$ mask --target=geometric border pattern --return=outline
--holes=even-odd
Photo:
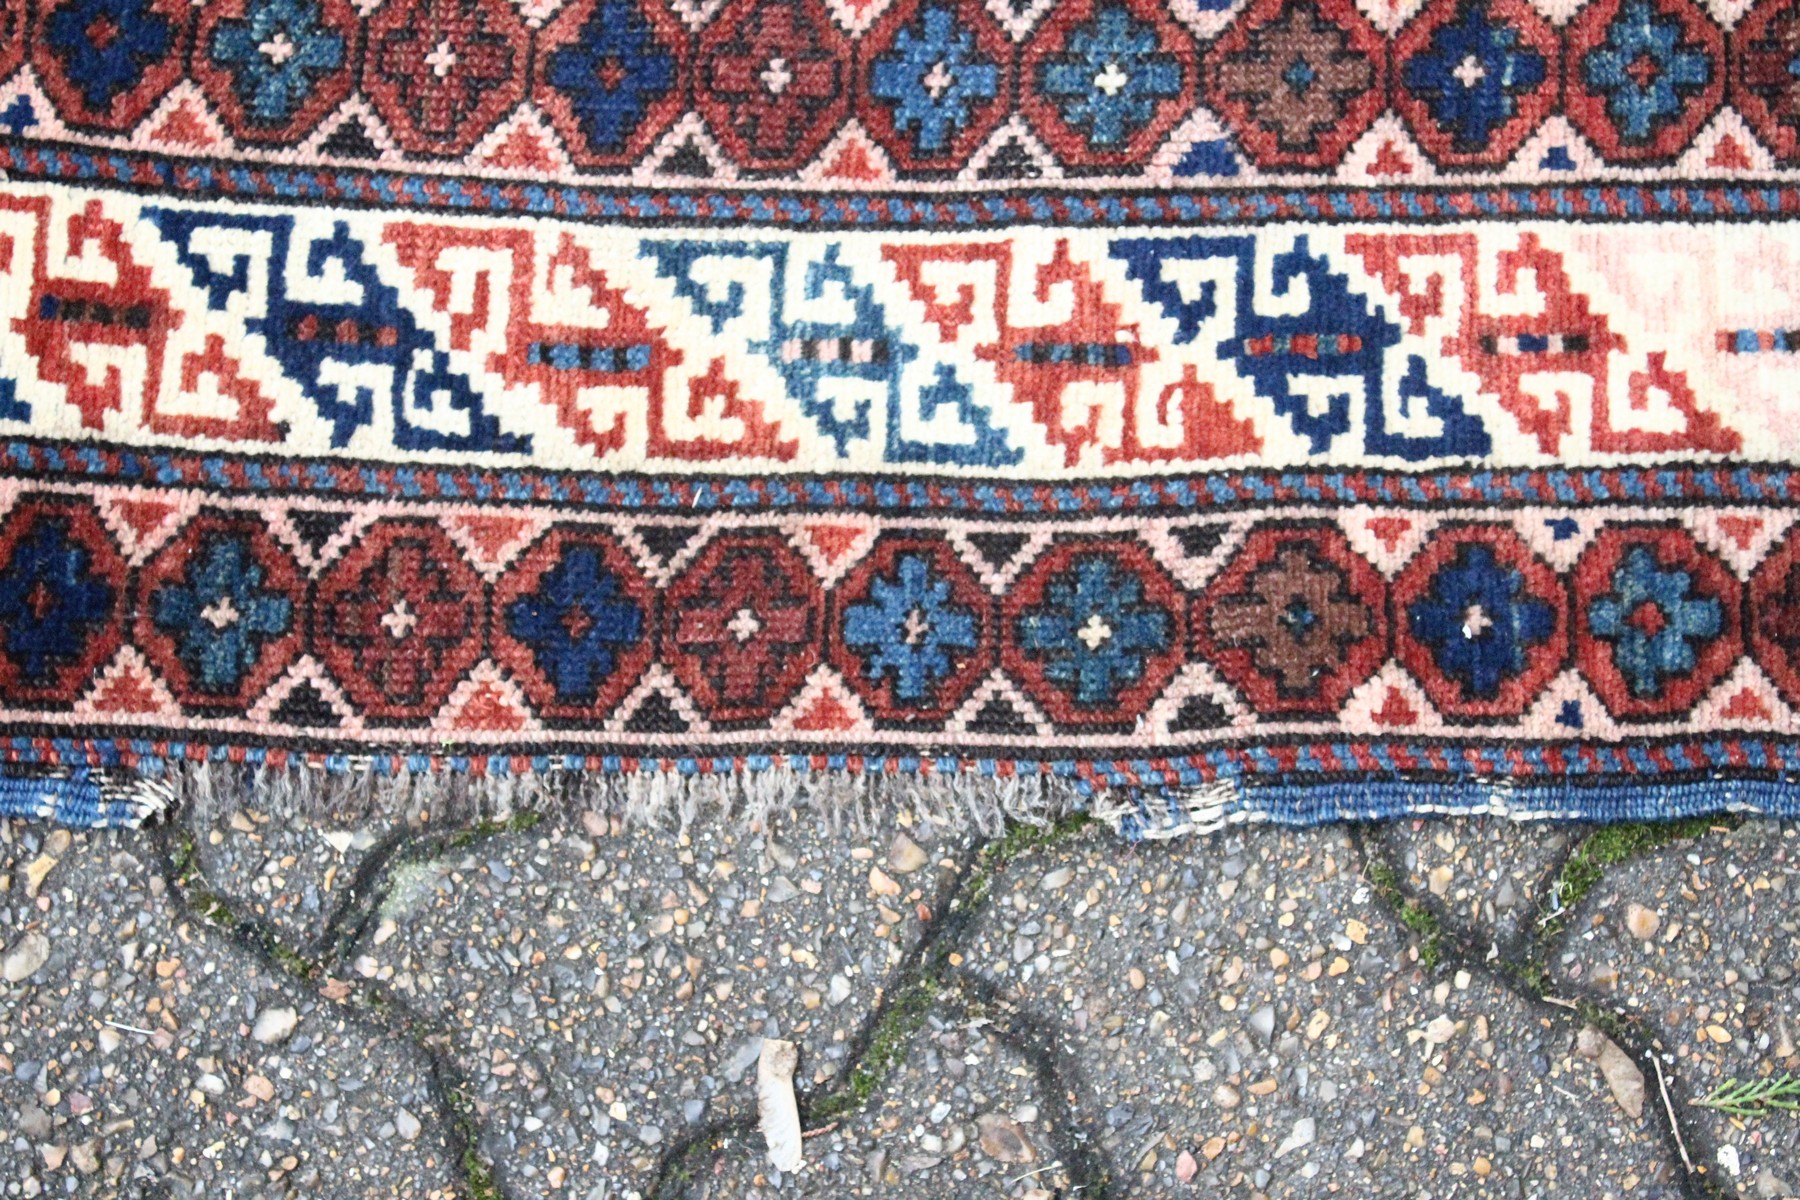
[[[543,505],[270,498],[178,487],[59,484],[6,482],[8,544],[0,558],[0,728],[70,736],[253,741],[318,754],[504,745],[510,753],[639,753],[908,752],[922,740],[971,757],[1113,757],[1220,749],[1281,763],[1323,739],[1334,760],[1411,771],[1508,746],[1551,769],[1579,773],[1594,752],[1682,771],[1709,760],[1713,741],[1800,734],[1800,505],[1743,504],[1707,508],[1588,502],[1495,509],[1454,504],[1253,507],[1153,517],[932,518],[831,513],[691,516],[583,512]],[[732,547],[751,547],[751,564],[783,563],[781,576],[733,569]],[[1398,740],[1425,747],[1421,757],[1370,748]]]
[[[77,149],[37,139],[0,140],[0,168],[20,179],[108,185],[187,196],[280,200],[388,210],[399,207],[566,217],[573,220],[836,228],[983,227],[1050,223],[1074,227],[1178,224],[1233,225],[1286,221],[1333,223],[1401,219],[1420,222],[1555,219],[1612,224],[1656,218],[1679,221],[1754,221],[1800,217],[1800,186],[1782,179],[1674,178],[1652,182],[1599,180],[1589,183],[1522,182],[1501,184],[1332,186],[1252,183],[1240,189],[1121,185],[1101,197],[1044,184],[1009,192],[967,191],[952,197],[871,189],[857,194],[810,194],[772,189],[723,190],[675,183],[653,187],[605,187],[444,176],[349,166],[313,167],[245,162],[224,171],[215,163],[123,150]]]
[[[1583,168],[1651,170],[1668,179],[1795,166],[1794,89],[1783,55],[1795,16],[1792,0],[1706,6],[1695,0],[1609,0],[1533,5],[1523,0],[1440,0],[1386,7],[1343,0],[1271,0],[1200,5],[1188,0],[1072,0],[1058,5],[946,0],[711,0],[578,0],[509,4],[501,0],[230,0],[196,15],[170,0],[42,0],[0,28],[0,118],[13,134],[113,149],[152,146],[198,158],[355,166],[378,162],[547,182],[597,178],[661,185],[699,177],[728,185],[771,179],[835,193],[897,183],[1008,186],[1054,176],[1081,188],[1136,178],[1238,182],[1249,176],[1389,176],[1507,171],[1549,178]]]

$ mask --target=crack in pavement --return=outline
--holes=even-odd
[[[822,1091],[799,1096],[803,1127],[820,1133],[871,1105],[890,1073],[911,1052],[912,1038],[931,1011],[986,1021],[992,1034],[1027,1063],[1050,1120],[1052,1149],[1071,1180],[1069,1193],[1087,1199],[1130,1194],[1126,1181],[1115,1181],[1095,1148],[1100,1140],[1076,1115],[1086,1081],[1055,1027],[1003,997],[999,989],[953,963],[1003,875],[1018,858],[1080,833],[1089,823],[1074,819],[1046,829],[1020,825],[1002,837],[972,844],[929,904],[931,914],[851,1043],[845,1071]],[[483,1120],[472,1083],[448,1050],[455,1031],[424,1016],[389,984],[362,977],[355,964],[401,871],[517,828],[489,822],[452,830],[395,829],[372,845],[316,935],[291,948],[269,922],[241,915],[210,889],[187,828],[167,825],[152,831],[160,872],[185,913],[224,930],[240,947],[289,975],[308,981],[346,1015],[417,1047],[429,1068],[430,1093],[468,1200],[501,1200],[512,1195],[505,1162],[487,1162],[481,1155]],[[1608,1005],[1584,985],[1552,984],[1549,964],[1579,897],[1553,909],[1554,899],[1541,900],[1535,918],[1502,938],[1484,939],[1447,917],[1433,897],[1407,885],[1390,849],[1364,825],[1347,829],[1365,877],[1404,933],[1436,948],[1431,973],[1465,969],[1495,983],[1571,1036],[1587,1024],[1599,1026],[1631,1059],[1646,1079],[1648,1117],[1670,1165],[1680,1164],[1681,1143],[1703,1143],[1702,1131],[1667,1111],[1653,1087],[1662,1043],[1637,1014]],[[708,1122],[686,1131],[664,1148],[645,1194],[655,1200],[674,1200],[728,1149],[758,1140],[755,1120],[742,1116]],[[1676,1170],[1675,1180],[1687,1200],[1722,1200],[1720,1184],[1693,1170]],[[1582,848],[1578,842],[1542,870],[1541,879],[1560,879]],[[1429,930],[1407,918],[1403,905],[1432,914]]]
[[[1083,819],[1067,819],[1049,827],[1018,826],[1004,836],[972,845],[930,908],[934,915],[893,975],[880,1001],[852,1042],[845,1082],[822,1095],[798,1095],[803,1130],[809,1135],[824,1131],[869,1106],[930,1011],[960,1008],[972,1016],[989,1018],[996,1037],[1030,1064],[1046,1106],[1061,1119],[1054,1124],[1068,1132],[1056,1140],[1056,1150],[1071,1181],[1070,1194],[1096,1200],[1112,1195],[1107,1169],[1090,1148],[1095,1136],[1075,1117],[1068,1080],[1073,1068],[1047,1025],[1000,998],[998,991],[953,965],[951,960],[989,898],[992,882],[1020,855],[1082,832],[1091,823]],[[653,1200],[679,1200],[695,1177],[698,1158],[704,1154],[716,1158],[735,1140],[748,1140],[758,1130],[754,1121],[743,1117],[712,1122],[674,1142],[663,1155],[647,1195]]]
[[[222,931],[239,947],[281,973],[318,986],[318,994],[348,1018],[416,1048],[425,1060],[431,1095],[452,1160],[460,1167],[459,1185],[468,1200],[510,1200],[502,1165],[486,1163],[479,1154],[480,1130],[471,1082],[441,1045],[450,1040],[450,1031],[428,1020],[378,980],[362,980],[353,965],[356,950],[393,885],[395,872],[402,867],[432,861],[447,852],[514,829],[508,824],[480,823],[460,830],[423,832],[401,828],[381,839],[369,853],[329,915],[320,934],[290,948],[270,923],[240,914],[216,892],[195,888],[195,880],[206,881],[190,830],[172,822],[150,830],[164,882],[183,912]],[[341,978],[334,970],[348,967]]]
[[[1472,943],[1458,924],[1443,921],[1436,905],[1428,897],[1407,895],[1405,885],[1396,883],[1389,887],[1375,886],[1375,891],[1401,928],[1411,936],[1418,936],[1397,908],[1395,893],[1432,911],[1439,919],[1436,935],[1439,961],[1428,970],[1460,969],[1479,974],[1518,997],[1532,1009],[1574,1035],[1587,1025],[1596,1025],[1628,1055],[1646,1081],[1645,1113],[1664,1145],[1667,1162],[1679,1168],[1684,1161],[1682,1134],[1692,1143],[1693,1131],[1679,1126],[1650,1084],[1659,1078],[1653,1060],[1661,1046],[1660,1039],[1641,1030],[1641,1019],[1625,1010],[1607,1008],[1584,988],[1558,988],[1576,993],[1571,998],[1550,997],[1549,955],[1562,933],[1562,926],[1535,921],[1521,928],[1493,957]],[[1372,866],[1379,863],[1394,880],[1402,877],[1396,864],[1364,824],[1349,827],[1350,839],[1362,858],[1364,877],[1370,879]],[[1726,1194],[1713,1181],[1690,1169],[1677,1169],[1677,1180],[1687,1200],[1725,1200]],[[1542,879],[1557,880],[1581,846],[1575,845],[1543,872]]]

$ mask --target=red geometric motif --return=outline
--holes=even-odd
[[[487,364],[511,385],[529,385],[553,402],[561,423],[598,455],[615,451],[626,445],[629,411],[615,411],[605,428],[595,429],[593,411],[581,403],[583,389],[598,387],[643,389],[645,413],[655,453],[683,456],[664,432],[664,376],[682,357],[647,320],[647,315],[609,285],[587,251],[565,233],[557,251],[538,273],[535,236],[529,229],[480,230],[457,226],[393,223],[383,234],[419,287],[431,293],[435,310],[447,313],[455,291],[453,270],[474,271],[468,311],[451,312],[451,346],[467,351],[476,332],[497,332],[494,263],[468,266],[468,259],[447,266],[441,257],[449,250],[480,250],[510,258],[505,304],[504,349],[490,355]],[[540,323],[532,319],[537,288],[556,280],[563,271],[583,301],[606,317],[599,326]],[[746,423],[746,438],[772,439],[772,431]],[[715,457],[707,446],[692,456]]]
[[[1072,259],[1067,239],[1058,241],[1051,260],[1036,267],[1034,297],[1040,304],[1065,295],[1071,300],[1069,318],[1053,325],[1015,327],[1010,320],[1010,298],[1014,295],[1013,246],[1011,242],[935,246],[910,244],[884,246],[882,252],[945,342],[955,342],[960,330],[974,321],[977,285],[960,282],[948,303],[928,277],[930,267],[946,264],[991,264],[995,290],[990,306],[999,337],[974,346],[975,356],[991,363],[1015,401],[1025,403],[1051,443],[1062,445],[1067,466],[1076,466],[1087,446],[1099,446],[1103,463],[1193,461],[1256,451],[1262,446],[1251,422],[1239,420],[1189,366],[1179,382],[1165,386],[1158,395],[1153,418],[1165,428],[1179,428],[1179,439],[1174,445],[1146,442],[1139,393],[1142,364],[1157,361],[1157,351],[1140,340],[1138,325],[1123,323],[1119,306],[1105,299],[1104,286],[1092,277],[1087,266]],[[1121,429],[1116,442],[1107,441],[1100,430],[1104,412],[1089,406],[1084,423],[1072,426],[1065,396],[1073,384],[1114,382],[1122,391]],[[1171,407],[1179,416],[1179,426],[1170,420]]]
[[[513,5],[504,0],[388,0],[369,20],[365,90],[403,148],[418,154],[463,154],[524,98],[524,69],[529,48],[528,34]]]
[[[25,39],[24,34],[27,17],[25,0],[0,0],[0,79],[7,79],[24,58]]]
[[[743,433],[731,440],[705,435],[677,439],[669,435],[660,392],[647,409],[649,423],[647,449],[650,456],[705,462],[740,457],[766,458],[784,462],[794,461],[799,449],[798,441],[782,440],[780,424],[766,419],[762,402],[741,397],[739,384],[727,376],[724,358],[714,357],[706,373],[689,379],[686,415],[693,427],[709,430],[729,429],[734,422],[741,427]]]
[[[714,725],[741,722],[764,722],[791,699],[818,661],[822,630],[818,623],[823,601],[815,576],[780,534],[725,535],[709,543],[669,590],[665,599],[664,657]]]
[[[852,48],[818,0],[733,0],[714,19],[699,44],[696,66],[696,90],[699,109],[722,146],[740,163],[757,170],[793,169],[817,153],[848,113]]]
[[[949,245],[892,244],[881,251],[947,344],[976,319],[976,284],[957,283],[954,300],[946,301],[929,276],[934,266],[975,264],[991,265],[995,295],[983,308],[992,313],[999,337],[973,347],[977,358],[993,363],[997,376],[1010,387],[1014,401],[1027,404],[1049,442],[1063,447],[1065,465],[1076,466],[1088,446],[1097,446],[1104,464],[1194,461],[1255,452],[1263,446],[1252,422],[1239,419],[1189,365],[1180,380],[1161,388],[1151,418],[1177,438],[1149,440],[1139,398],[1143,364],[1158,361],[1158,351],[1141,340],[1139,326],[1123,322],[1120,306],[1106,299],[1104,285],[1092,276],[1087,265],[1072,259],[1067,239],[1059,239],[1050,260],[1036,267],[1033,296],[1038,303],[1067,300],[1069,316],[1055,325],[1014,326],[1010,314],[1015,285],[1013,242]],[[1071,386],[1084,383],[1115,383],[1123,397],[1117,441],[1108,440],[1100,426],[1106,414],[1091,405],[1082,424],[1070,426],[1074,414],[1065,399]]]
[[[93,684],[76,704],[74,712],[116,722],[121,717],[144,716],[180,719],[180,709],[164,684],[153,675],[141,655],[134,648],[127,646],[100,673]]]
[[[1777,0],[1754,5],[1734,29],[1730,38],[1730,99],[1764,142],[1780,158],[1791,161],[1800,158],[1800,78],[1791,65],[1800,57],[1800,0]]]
[[[208,149],[222,141],[215,131],[216,126],[208,121],[201,103],[191,97],[186,97],[174,105],[150,131],[149,139],[152,143],[195,151]]]
[[[482,584],[437,522],[422,521],[378,523],[332,567],[319,585],[314,646],[361,711],[376,720],[428,718],[442,706],[461,677],[481,657]]]
[[[1574,290],[1561,255],[1544,248],[1534,233],[1521,234],[1516,248],[1497,254],[1494,291],[1512,297],[1529,280],[1543,299],[1538,313],[1488,314],[1474,234],[1349,235],[1344,244],[1398,299],[1398,309],[1415,335],[1424,333],[1426,319],[1446,315],[1446,286],[1441,259],[1459,260],[1462,289],[1456,333],[1443,339],[1443,353],[1456,355],[1547,455],[1556,455],[1563,438],[1574,431],[1573,397],[1559,386],[1551,402],[1523,388],[1526,377],[1578,374],[1589,378],[1591,445],[1598,452],[1647,453],[1687,450],[1736,451],[1742,438],[1722,425],[1716,413],[1700,409],[1682,374],[1666,369],[1662,353],[1647,354],[1648,369],[1628,378],[1628,403],[1633,410],[1647,408],[1650,388],[1661,390],[1684,421],[1681,432],[1615,428],[1611,412],[1610,354],[1626,349],[1625,339],[1611,328],[1605,316],[1592,311],[1587,296]]]
[[[170,332],[180,326],[184,315],[171,304],[169,293],[153,285],[151,271],[133,260],[119,224],[104,216],[98,199],[67,219],[66,244],[56,247],[57,256],[76,260],[97,252],[115,271],[112,282],[50,275],[49,206],[46,199],[0,196],[0,211],[28,212],[35,216],[32,289],[26,315],[13,323],[38,363],[39,375],[46,381],[65,385],[68,401],[80,411],[84,428],[102,429],[107,411],[122,412],[128,389],[117,363],[106,362],[100,383],[93,382],[88,367],[72,353],[76,346],[141,346],[144,356],[143,381],[132,381],[129,392],[142,397],[146,419],[151,421],[160,391],[164,346]],[[0,262],[13,263],[19,250],[10,238],[0,235]]]
[[[203,377],[213,377],[217,393],[237,401],[237,414],[231,417],[164,412],[154,393],[146,389],[146,425],[155,432],[181,437],[212,437],[235,441],[281,442],[287,435],[287,425],[269,419],[275,404],[264,395],[254,380],[244,375],[237,360],[226,353],[223,337],[209,332],[203,353],[188,352],[182,356],[180,375],[181,392],[186,395],[196,392]]]
[[[1791,535],[1758,566],[1747,585],[1748,645],[1758,664],[1791,703],[1800,705],[1800,536]]]

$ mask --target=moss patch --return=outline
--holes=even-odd
[[[1408,897],[1402,887],[1398,873],[1386,860],[1371,855],[1366,861],[1364,875],[1381,900],[1395,911],[1401,923],[1416,937],[1420,962],[1429,971],[1435,971],[1444,960],[1445,931],[1437,914],[1429,907]]]
[[[1737,817],[1703,817],[1667,822],[1644,822],[1603,826],[1582,840],[1569,855],[1548,892],[1550,908],[1539,922],[1538,944],[1546,946],[1561,934],[1569,914],[1600,884],[1608,868],[1648,854],[1673,842],[1701,837],[1716,828],[1736,828],[1742,821]]]

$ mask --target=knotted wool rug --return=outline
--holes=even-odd
[[[827,792],[1026,815],[1087,806],[1141,837],[1240,817],[1303,821],[1447,810],[1611,820],[1735,809],[1800,813],[1800,237],[1800,0],[208,0],[0,0],[0,810],[99,826],[134,821],[185,795],[392,780],[497,807],[570,795],[653,808],[711,796],[776,806]]]

